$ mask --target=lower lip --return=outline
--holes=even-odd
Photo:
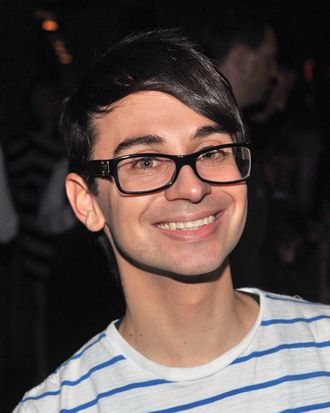
[[[215,221],[211,223],[202,226],[196,229],[184,230],[185,229],[169,230],[163,229],[156,227],[161,230],[163,234],[172,239],[173,240],[189,242],[193,243],[194,242],[198,242],[203,240],[213,235],[216,231],[219,224],[219,221],[222,215],[223,214],[217,214]]]

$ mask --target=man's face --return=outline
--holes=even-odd
[[[268,28],[263,41],[257,49],[251,49],[251,59],[252,63],[249,71],[247,74],[247,86],[249,89],[249,93],[251,97],[251,104],[263,102],[270,92],[271,81],[275,78],[277,69],[276,57],[277,55],[277,41],[274,32]]]
[[[211,185],[204,183],[197,178],[190,166],[186,165],[181,170],[177,180],[170,188],[147,195],[127,195],[120,193],[113,181],[98,179],[99,193],[97,200],[106,222],[105,231],[114,249],[120,271],[126,271],[128,266],[134,265],[152,272],[162,272],[183,275],[194,275],[212,272],[219,268],[238,241],[243,230],[246,216],[246,184],[222,185]],[[213,125],[212,121],[193,111],[178,100],[171,96],[160,92],[140,92],[128,96],[115,104],[112,110],[101,118],[94,120],[98,135],[93,155],[93,159],[107,159],[123,155],[150,152],[162,154],[188,154],[206,147],[232,142],[230,136],[224,133],[197,133],[200,128]],[[148,141],[136,138],[148,136]]]

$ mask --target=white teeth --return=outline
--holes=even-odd
[[[212,215],[205,218],[193,221],[179,222],[172,222],[159,224],[158,227],[161,229],[174,231],[179,229],[182,230],[194,230],[211,223],[215,221],[215,217],[216,216]]]

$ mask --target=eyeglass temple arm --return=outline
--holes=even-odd
[[[93,161],[93,160],[85,162],[81,162],[81,160],[72,160],[70,163],[69,170],[73,172],[84,173],[92,176],[99,177],[108,177],[113,175],[111,169],[110,160]]]

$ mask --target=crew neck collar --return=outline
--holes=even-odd
[[[230,364],[238,357],[242,355],[253,339],[261,323],[264,311],[264,294],[259,289],[243,288],[238,290],[259,298],[259,313],[253,326],[240,342],[231,349],[215,359],[205,364],[194,367],[170,367],[160,364],[148,359],[132,347],[121,335],[116,327],[117,320],[111,323],[107,329],[107,337],[111,342],[112,346],[116,347],[119,353],[123,355],[129,362],[133,363],[136,367],[148,372],[152,375],[170,381],[189,381],[198,380],[213,375]]]

